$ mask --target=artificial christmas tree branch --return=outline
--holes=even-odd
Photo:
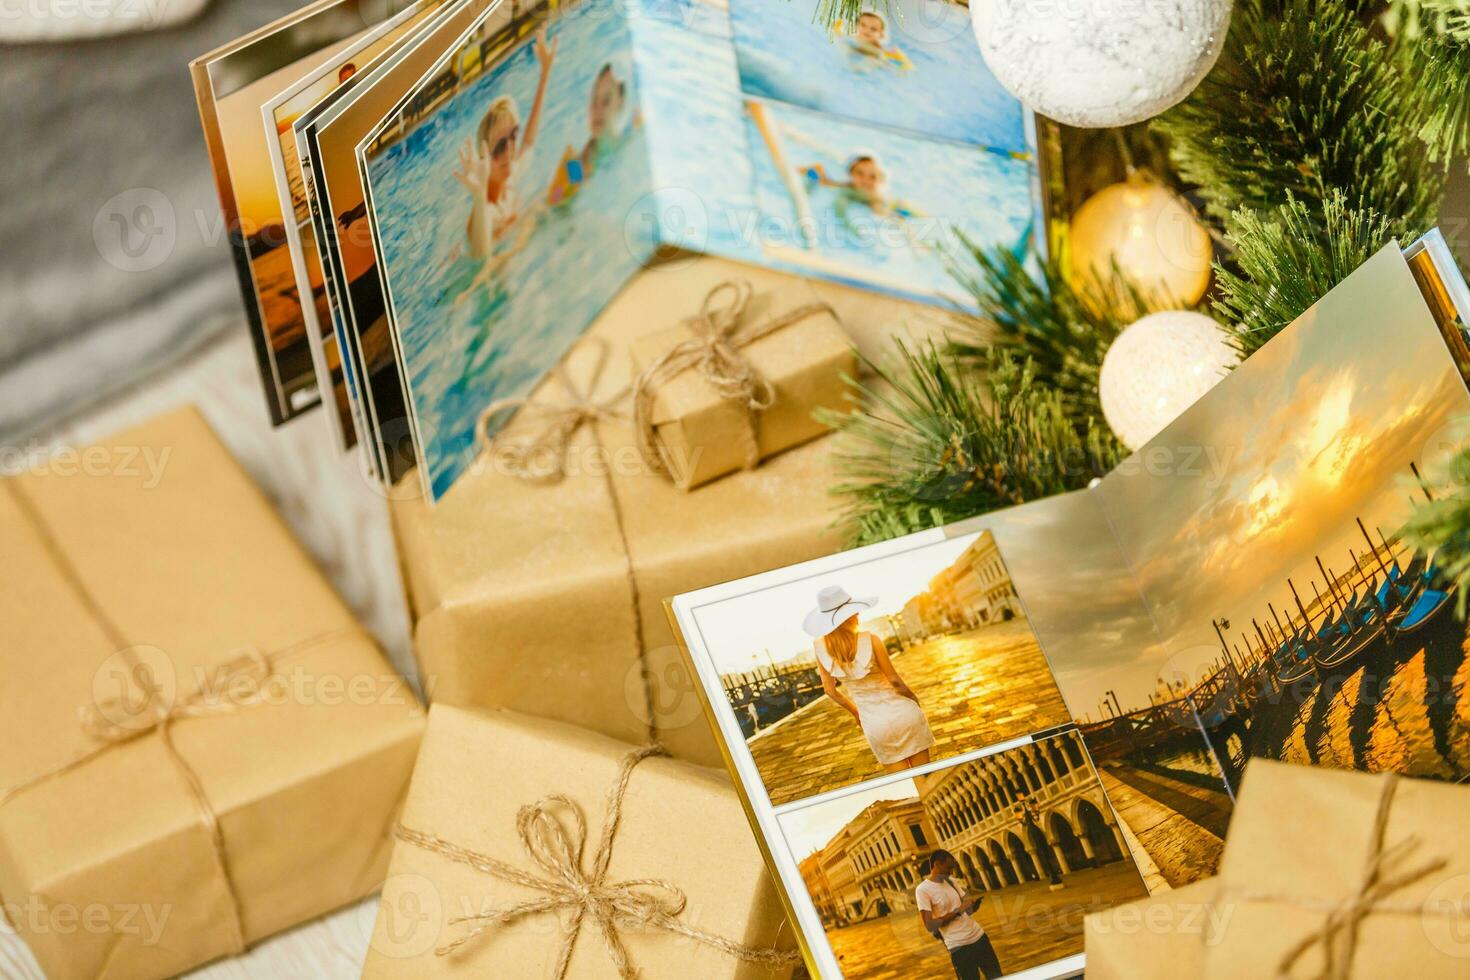
[[[1172,143],[1172,158],[1183,179],[1196,186],[1211,215],[1224,225],[1239,211],[1271,212],[1285,204],[1289,194],[1302,201],[1322,201],[1341,191],[1352,209],[1387,216],[1397,235],[1408,240],[1431,227],[1444,184],[1444,175],[1425,152],[1419,135],[1419,82],[1374,34],[1359,5],[1333,0],[1241,0],[1236,6],[1229,36],[1219,63],[1189,98],[1154,123]]]
[[[1034,380],[1057,393],[1059,403],[1083,433],[1102,418],[1097,379],[1103,357],[1119,332],[1154,309],[1115,267],[1108,275],[1095,278],[1084,296],[1075,290],[1056,259],[1042,264],[1039,277],[1007,248],[986,248],[962,236],[960,249],[950,255],[950,273],[973,299],[979,315],[958,315],[952,335],[954,351],[970,366],[983,367],[993,346],[1029,359]]]
[[[983,371],[933,343],[913,350],[899,342],[899,367],[889,371],[867,363],[883,384],[871,385],[851,381],[869,407],[850,414],[827,413],[823,418],[841,431],[837,466],[847,481],[833,490],[845,500],[842,522],[851,545],[863,545],[1081,487],[1118,464],[1125,452],[1102,424],[1090,422],[1081,425],[1063,406],[1060,396],[1039,383],[1032,365],[1005,351],[993,351]]]
[[[1226,235],[1235,247],[1231,266],[1216,266],[1218,296],[1213,313],[1232,335],[1243,355],[1248,356],[1273,337],[1395,237],[1389,220],[1374,213],[1350,208],[1343,193],[1334,191],[1322,201],[1303,201],[1289,194],[1285,203],[1267,212],[1240,211],[1231,216]]]
[[[1395,50],[1408,77],[1415,80],[1414,95],[1420,119],[1418,133],[1435,161],[1446,164],[1455,158],[1470,155],[1470,0],[1397,0],[1385,16],[1386,26],[1395,39]]]

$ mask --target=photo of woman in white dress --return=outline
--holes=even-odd
[[[863,733],[873,753],[886,772],[899,771],[928,763],[935,740],[919,700],[895,669],[882,639],[870,632],[859,631],[859,614],[877,604],[876,598],[855,599],[841,586],[828,586],[819,592],[817,606],[804,618],[803,629],[814,638],[814,650],[825,695],[851,714]]]

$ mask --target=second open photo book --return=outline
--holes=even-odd
[[[1106,478],[1088,489],[676,597],[669,607],[717,736],[803,936],[811,968],[824,977],[946,976],[953,950],[994,957],[1003,976],[1061,976],[1081,968],[1081,913],[1214,874],[1246,760],[1253,757],[1455,780],[1470,774],[1470,705],[1465,625],[1448,611],[1455,601],[1433,558],[1402,543],[1397,533],[1465,437],[1464,283],[1433,236],[1406,251],[1387,246]],[[937,900],[930,881],[958,887],[952,904]],[[936,941],[925,927],[955,913]]]

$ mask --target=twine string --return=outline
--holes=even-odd
[[[436,950],[437,956],[449,956],[474,941],[492,927],[543,914],[571,914],[563,926],[563,937],[552,978],[563,980],[585,920],[592,919],[618,975],[625,980],[638,977],[621,934],[626,927],[639,927],[676,934],[746,962],[774,967],[798,962],[796,952],[746,945],[686,923],[680,918],[688,903],[684,891],[669,881],[653,878],[610,880],[608,872],[612,850],[623,816],[624,799],[634,768],[647,758],[668,755],[661,746],[653,745],[629,752],[621,762],[618,776],[608,794],[602,830],[588,872],[585,858],[586,820],[578,804],[560,793],[519,808],[516,824],[521,846],[541,874],[532,873],[494,857],[400,825],[395,833],[399,840],[502,881],[535,891],[541,895],[508,907],[449,919],[450,925],[469,925],[469,929]]]
[[[178,721],[231,714],[269,701],[271,681],[278,676],[279,663],[310,648],[362,631],[354,626],[322,632],[268,654],[252,648],[216,669],[193,693],[170,703],[165,688],[146,671],[132,648],[124,647],[120,656],[129,663],[131,676],[140,677],[142,701],[135,708],[121,695],[82,706],[78,711],[80,727],[94,744],[61,764],[0,792],[0,808],[38,787],[78,769],[117,748],[155,734],[184,783],[191,802],[207,834],[218,877],[222,881],[231,912],[228,918],[231,956],[246,951],[241,895],[230,868],[222,825],[197,771],[184,757],[174,738],[174,726]]]
[[[566,477],[571,438],[585,425],[589,429],[613,513],[631,609],[629,632],[644,678],[644,707],[647,735],[652,742],[658,739],[655,708],[643,640],[643,620],[641,592],[636,576],[621,498],[617,487],[611,460],[598,428],[600,422],[624,419],[620,406],[629,392],[626,386],[603,399],[595,396],[609,359],[609,347],[604,339],[593,337],[584,342],[596,352],[585,382],[576,381],[568,368],[570,356],[554,367],[552,374],[570,399],[561,405],[537,402],[525,397],[494,400],[481,413],[476,424],[476,440],[485,451],[492,452],[507,474],[530,483],[548,485],[559,483]],[[507,410],[535,414],[543,421],[540,429],[518,441],[506,437],[510,422],[492,436],[490,426]]]
[[[1444,857],[1429,859],[1416,866],[1402,867],[1421,843],[1416,836],[1408,836],[1385,848],[1384,840],[1393,799],[1399,780],[1394,773],[1385,774],[1370,837],[1368,853],[1358,882],[1347,899],[1336,902],[1323,902],[1270,892],[1247,890],[1238,893],[1244,900],[1272,902],[1325,913],[1322,923],[1286,950],[1277,966],[1277,977],[1287,978],[1303,957],[1313,949],[1322,948],[1323,964],[1312,980],[1346,980],[1350,977],[1359,928],[1363,920],[1372,914],[1433,914],[1433,910],[1422,903],[1396,903],[1388,901],[1394,894],[1444,868],[1447,863]],[[1443,912],[1453,915],[1464,914],[1464,910],[1457,908]]]
[[[549,404],[522,397],[496,399],[488,404],[478,416],[475,427],[476,440],[512,476],[535,483],[556,483],[565,478],[571,439],[583,425],[593,422],[622,418],[621,404],[628,392],[626,386],[608,397],[597,398],[595,394],[608,362],[609,352],[607,344],[598,338],[591,338],[589,344],[596,352],[596,359],[585,384],[577,382],[570,373],[565,360],[557,364],[550,372],[569,397],[563,404]],[[507,436],[508,423],[497,432],[491,427],[509,411],[519,416],[537,416],[541,421],[541,427],[525,438],[512,439]]]
[[[760,462],[759,425],[761,415],[775,404],[777,395],[773,384],[752,365],[741,349],[766,336],[820,313],[833,314],[831,306],[820,302],[806,304],[760,323],[747,322],[747,310],[754,291],[749,281],[727,280],[710,289],[697,313],[683,322],[691,336],[667,350],[641,373],[633,385],[634,423],[642,456],[653,470],[669,476],[669,464],[660,454],[652,418],[655,399],[662,386],[687,370],[695,370],[723,399],[741,406],[745,423],[742,429],[743,466],[751,470]]]

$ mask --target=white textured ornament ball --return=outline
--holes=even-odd
[[[1084,129],[1123,126],[1150,118],[1181,101],[1212,68],[1223,46],[1233,0],[970,0],[972,23],[983,56],[995,79],[1029,108],[1058,121]]]
[[[1100,369],[1099,390],[1104,417],[1118,439],[1130,449],[1138,449],[1158,434],[1218,382],[1238,360],[1238,354],[1217,322],[1204,314],[1183,310],[1148,314],[1125,329],[1108,349]]]
[[[1069,280],[1079,293],[1090,294],[1098,282],[1107,282],[1115,265],[1122,276],[1158,305],[1194,306],[1208,289],[1212,274],[1213,245],[1209,233],[1189,206],[1170,190],[1151,178],[1136,176],[1098,191],[1081,205],[1071,220]]]

